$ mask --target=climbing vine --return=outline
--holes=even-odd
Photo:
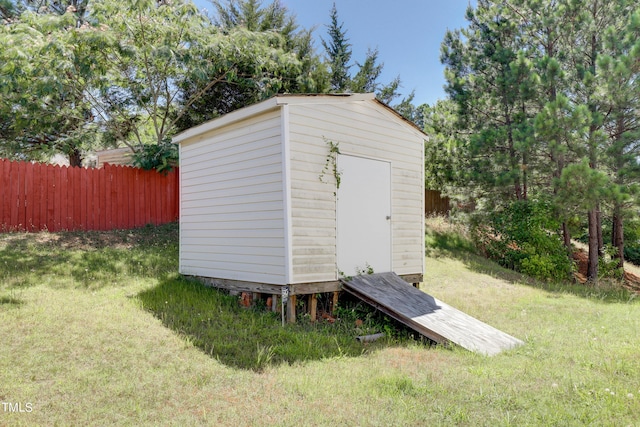
[[[332,174],[335,179],[336,184],[336,188],[340,188],[341,178],[341,173],[338,169],[337,164],[337,158],[340,153],[339,147],[339,143],[334,142],[323,138],[328,146],[329,152],[326,158],[325,164],[319,178],[321,182],[327,182],[323,180],[326,175]]]

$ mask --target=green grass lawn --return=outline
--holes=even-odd
[[[640,419],[640,310],[639,300],[623,292],[569,285],[538,284],[496,266],[470,252],[449,230],[431,233],[426,277],[422,289],[450,304],[525,341],[526,345],[490,358],[455,348],[433,347],[408,339],[405,332],[366,346],[355,342],[354,336],[391,323],[374,317],[358,330],[345,311],[345,320],[334,325],[311,325],[306,320],[281,328],[279,316],[257,310],[240,308],[237,299],[177,276],[177,227],[172,225],[106,233],[0,234],[0,425],[334,425],[583,425],[637,426]]]

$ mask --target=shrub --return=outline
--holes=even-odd
[[[487,257],[492,259],[504,266],[542,280],[565,280],[569,278],[573,265],[564,246],[558,231],[560,227],[559,221],[554,214],[551,204],[543,201],[529,201],[514,202],[502,209],[494,211],[472,226],[472,232],[479,247]]]
[[[160,144],[155,144],[143,145],[136,150],[133,156],[133,161],[134,165],[146,170],[150,170],[154,169],[160,173],[169,173],[178,163],[178,149],[176,144],[174,144],[170,141],[167,141]]]
[[[599,277],[604,278],[611,278],[621,280],[624,275],[624,271],[619,266],[619,259],[616,258],[617,252],[617,248],[609,244],[608,244],[603,247],[604,256],[599,258],[599,269],[598,273]]]
[[[625,246],[624,250],[624,254],[625,260],[633,264],[638,265],[640,266],[640,246],[634,246]]]

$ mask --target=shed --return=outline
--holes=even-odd
[[[365,271],[394,272],[412,284],[422,281],[424,269],[424,145],[427,135],[371,94],[342,94],[338,95],[279,95],[257,104],[233,112],[187,130],[173,138],[180,146],[180,244],[179,267],[181,274],[200,278],[211,285],[232,290],[280,295],[285,286],[289,295],[312,294],[339,291],[341,276],[353,276]]]

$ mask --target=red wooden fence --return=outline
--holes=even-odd
[[[178,172],[174,171],[166,175],[131,167],[106,165],[102,168],[92,169],[0,160],[0,231],[37,231],[130,229],[148,224],[161,224],[177,220],[179,203]]]

